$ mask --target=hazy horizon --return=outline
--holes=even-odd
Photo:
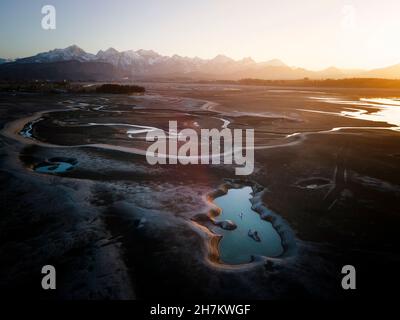
[[[344,69],[374,69],[400,63],[400,44],[394,40],[400,32],[400,21],[397,17],[400,7],[400,3],[394,0],[372,1],[360,1],[326,0],[323,4],[316,0],[296,1],[285,0],[277,1],[204,1],[200,3],[177,1],[164,2],[155,0],[143,2],[120,0],[112,1],[82,2],[75,0],[64,2],[59,0],[41,1],[3,0],[0,4],[0,42],[8,44],[0,48],[0,58],[17,58],[29,56],[42,52],[75,44],[91,54],[112,47],[119,51],[145,49],[169,56],[176,54],[183,56],[211,59],[220,53],[237,60],[250,56],[257,62],[279,59],[288,65],[314,70],[321,70],[333,66]],[[57,29],[49,31],[41,29],[41,7],[47,4],[55,5],[57,12]]]

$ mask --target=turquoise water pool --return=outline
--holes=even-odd
[[[252,261],[252,255],[259,255],[272,257],[276,257],[283,253],[281,238],[270,222],[261,219],[259,214],[251,209],[251,201],[250,203],[252,188],[247,186],[239,189],[229,189],[228,193],[215,199],[214,202],[222,211],[220,215],[216,217],[215,221],[232,220],[238,227],[233,230],[228,230],[220,229],[219,233],[222,235],[219,245],[220,258],[222,262],[229,264],[240,264]],[[249,229],[252,233],[257,232],[260,242],[249,236]]]
[[[57,162],[57,163],[46,165],[40,166],[36,168],[35,169],[36,172],[43,173],[62,173],[66,172],[70,170],[74,167],[74,165],[67,162]]]

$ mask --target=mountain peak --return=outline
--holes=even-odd
[[[106,50],[104,51],[107,53],[111,53],[115,54],[119,53],[115,48],[111,47]]]
[[[151,50],[140,49],[135,52],[142,56],[157,57],[158,57],[161,55],[156,52],[152,50]]]
[[[75,56],[87,54],[85,51],[76,45],[71,45],[64,49],[56,49],[52,51],[55,52],[57,51],[55,50],[67,52],[73,55],[77,55]]]
[[[222,63],[233,62],[234,60],[224,55],[220,54],[219,54],[212,59],[213,62]]]
[[[327,72],[325,71],[334,72],[340,72],[342,71],[338,68],[334,66],[331,66],[327,68],[323,70],[323,71]]]
[[[71,60],[84,61],[89,61],[94,59],[95,57],[94,55],[87,53],[82,49],[76,45],[72,45],[62,49],[55,49],[45,52],[40,53],[34,56],[21,59],[17,59],[18,62],[29,63],[55,62],[60,61],[67,61]]]
[[[273,59],[263,62],[260,63],[261,65],[266,66],[283,67],[287,67],[287,65],[280,60],[278,59]]]
[[[250,57],[245,57],[238,62],[240,62],[244,64],[252,64],[256,62]]]
[[[97,54],[96,55],[97,57],[102,58],[106,57],[115,56],[119,54],[119,52],[115,49],[111,47],[107,49],[103,51],[104,50],[99,50]]]
[[[79,51],[83,51],[83,49],[82,49],[78,46],[74,44],[72,45],[71,45],[65,48],[64,50]]]

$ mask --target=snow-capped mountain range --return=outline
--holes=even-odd
[[[130,75],[205,75],[232,75],[254,69],[269,67],[281,67],[288,68],[284,63],[276,59],[260,63],[256,63],[252,58],[245,58],[241,60],[235,60],[223,55],[219,55],[212,59],[203,59],[196,57],[193,58],[176,55],[171,56],[163,56],[152,50],[136,50],[118,51],[114,48],[110,48],[106,50],[101,50],[96,54],[87,53],[76,45],[72,45],[64,49],[56,49],[45,52],[29,57],[15,60],[15,63],[47,63],[65,61],[94,62],[103,62],[108,63]]]
[[[269,79],[301,79],[306,77],[312,79],[360,77],[400,78],[400,65],[396,65],[385,68],[367,71],[361,70],[346,70],[332,67],[319,71],[314,71],[288,66],[278,59],[262,62],[255,62],[251,57],[235,60],[223,55],[218,55],[212,59],[191,58],[177,55],[169,56],[163,56],[152,50],[136,50],[118,51],[112,48],[101,50],[96,54],[88,53],[75,45],[62,49],[56,49],[13,61],[0,59],[0,75],[4,78],[13,78],[16,69],[18,73],[18,78],[33,74],[37,77],[43,72],[43,79],[51,74],[53,78],[67,78],[65,74],[75,79],[80,79],[82,70],[90,71],[90,76],[85,73],[87,77],[93,77],[101,80],[106,74],[109,78],[116,79],[126,78],[130,79],[164,77],[172,78],[181,77],[196,79],[213,79],[236,80],[246,78]],[[33,68],[35,72],[29,73]],[[76,70],[80,71],[74,74]]]

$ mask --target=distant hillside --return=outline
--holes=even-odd
[[[366,72],[362,74],[363,76],[371,78],[381,78],[394,79],[392,78],[400,79],[400,63],[396,65],[384,68],[377,69]]]
[[[311,87],[326,87],[349,88],[379,88],[396,89],[400,89],[400,80],[392,79],[370,78],[347,78],[345,79],[336,79],[314,80],[300,79],[302,80],[276,80],[254,79],[242,79],[237,81],[227,80],[207,81],[201,82],[204,83],[232,84],[245,85],[275,86]]]
[[[98,93],[122,94],[143,93],[145,92],[145,88],[140,86],[134,85],[129,85],[109,84],[103,84],[99,86],[94,90]]]
[[[0,64],[11,62],[7,59],[0,58]]]
[[[94,81],[117,80],[121,78],[122,76],[121,72],[111,64],[102,62],[90,62],[68,61],[59,61],[61,62],[39,63],[8,63],[0,65],[0,79],[5,80],[45,80],[58,81],[62,80],[83,81]]]

